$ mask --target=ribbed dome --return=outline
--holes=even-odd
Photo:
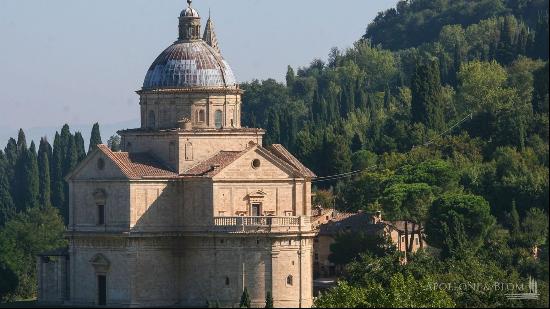
[[[178,41],[166,49],[154,62],[149,69],[144,82],[143,89],[163,89],[186,88],[215,88],[236,87],[236,80],[232,71],[229,65],[217,51],[202,40],[194,41]]]
[[[194,8],[190,7],[188,7],[181,12],[180,17],[191,17],[198,18],[200,17],[198,13]]]

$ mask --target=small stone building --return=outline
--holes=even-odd
[[[314,278],[317,279],[335,278],[342,274],[343,266],[332,263],[329,259],[331,253],[330,246],[335,242],[338,235],[345,232],[358,233],[360,232],[372,235],[379,235],[388,237],[398,250],[402,252],[406,251],[405,235],[408,234],[411,243],[412,252],[416,252],[422,247],[426,246],[425,241],[421,244],[419,236],[424,231],[418,229],[415,225],[410,222],[402,221],[387,221],[383,220],[381,212],[369,213],[365,212],[353,213],[345,213],[339,212],[333,209],[327,209],[315,208],[312,224],[317,233],[314,242]],[[407,232],[405,229],[405,224],[407,224]]]
[[[147,72],[143,86],[140,91],[141,128],[120,131],[122,152],[114,152],[101,144],[68,175],[70,201],[67,237],[69,246],[65,254],[55,259],[48,252],[38,259],[40,289],[39,302],[84,306],[147,307],[173,306],[178,307],[204,307],[215,304],[225,307],[237,307],[244,288],[249,291],[253,306],[264,306],[267,293],[271,293],[276,307],[312,307],[312,264],[314,231],[311,227],[311,179],[316,176],[281,145],[263,146],[263,129],[241,128],[241,91],[228,64],[221,55],[212,21],[208,20],[204,36],[200,37],[201,20],[198,13],[190,4],[179,16],[179,38],[156,59]]]

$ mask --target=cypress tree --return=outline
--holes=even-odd
[[[82,135],[81,132],[75,132],[75,134],[74,136],[77,154],[77,163],[81,162],[86,157],[86,153],[84,140]]]
[[[291,92],[292,92],[292,88],[294,84],[296,77],[295,73],[292,67],[289,65],[287,68],[286,80],[286,84],[290,91]]]
[[[49,150],[51,147],[46,139],[42,138],[40,142],[38,154],[39,185],[39,202],[41,207],[51,207],[51,182],[50,169]]]
[[[266,303],[265,308],[274,308],[273,299],[272,295],[270,291],[268,291],[266,295]]]
[[[10,138],[5,149],[5,163],[4,172],[6,175],[7,180],[9,184],[9,190],[13,198],[15,189],[15,170],[18,158],[17,143],[14,138]]]
[[[358,133],[355,133],[355,134],[352,140],[351,149],[352,153],[354,153],[362,149],[363,145],[362,141]]]
[[[279,143],[281,139],[280,120],[279,113],[273,108],[269,110],[268,114],[267,127],[267,131],[269,135],[267,140],[266,141],[267,144],[270,144]]]
[[[246,287],[245,287],[241,297],[239,308],[251,308],[251,301],[250,296]]]
[[[64,158],[64,154],[60,134],[56,132],[54,140],[53,152],[51,166],[51,172],[52,176],[51,185],[52,205],[60,210],[61,210],[64,202],[63,179],[63,175],[62,166]]]
[[[73,135],[69,135],[68,142],[65,155],[62,166],[62,174],[63,200],[62,207],[60,212],[65,221],[65,224],[68,224],[69,212],[69,184],[63,179],[71,172],[78,162],[78,156],[77,149],[75,141],[75,137]]]
[[[0,149],[0,229],[11,217],[15,212],[13,200],[10,191],[10,185],[7,173],[5,172],[8,167],[8,162],[5,156]]]
[[[413,123],[422,123],[432,130],[440,130],[444,128],[444,112],[442,100],[442,90],[438,65],[437,61],[429,61],[426,63],[419,64],[412,79],[411,86],[412,98],[411,109],[412,119]]]
[[[96,148],[94,147],[102,143],[99,125],[98,123],[95,123],[93,126],[91,134],[88,152],[88,154]]]
[[[21,128],[18,133],[17,146],[18,156],[20,156],[23,152],[27,150],[27,146],[26,137],[24,132]]]
[[[15,204],[17,212],[20,212],[37,206],[39,197],[39,176],[37,158],[35,143],[32,141],[31,146],[28,150],[25,149],[22,153],[18,161],[17,168]]]

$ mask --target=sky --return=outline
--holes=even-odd
[[[147,70],[156,57],[177,39],[178,14],[187,5],[185,0],[0,0],[0,146],[7,142],[7,137],[16,135],[18,128],[23,128],[32,139],[45,135],[50,136],[65,123],[87,136],[92,124],[99,121],[105,139],[117,130],[137,126],[139,122],[138,95],[134,92],[141,87]],[[193,4],[203,19],[203,29],[210,10],[223,56],[230,64],[240,82],[273,78],[283,82],[288,64],[295,68],[307,65],[315,58],[326,59],[331,47],[348,48],[364,34],[367,26],[379,12],[395,6],[396,0],[194,0]]]

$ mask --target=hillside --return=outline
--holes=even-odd
[[[349,256],[348,274],[338,287],[325,294],[316,302],[319,307],[388,307],[411,306],[428,307],[449,306],[470,307],[547,306],[547,296],[535,301],[511,301],[501,292],[417,291],[411,285],[453,281],[454,285],[471,282],[526,282],[529,276],[537,278],[542,296],[548,293],[548,231],[549,176],[548,23],[548,1],[513,1],[495,0],[475,1],[400,1],[395,8],[382,13],[368,26],[365,36],[347,50],[331,49],[327,61],[313,60],[310,65],[295,69],[289,67],[285,85],[272,80],[256,81],[244,84],[243,121],[246,126],[267,128],[266,143],[282,143],[321,177],[312,181],[316,187],[315,204],[347,211],[382,210],[387,218],[394,220],[409,220],[426,227],[427,241],[436,251],[415,255],[409,253],[410,264],[403,266],[396,254],[388,252],[387,256]],[[339,248],[355,245],[343,237]],[[398,303],[398,299],[411,299],[406,303]]]

